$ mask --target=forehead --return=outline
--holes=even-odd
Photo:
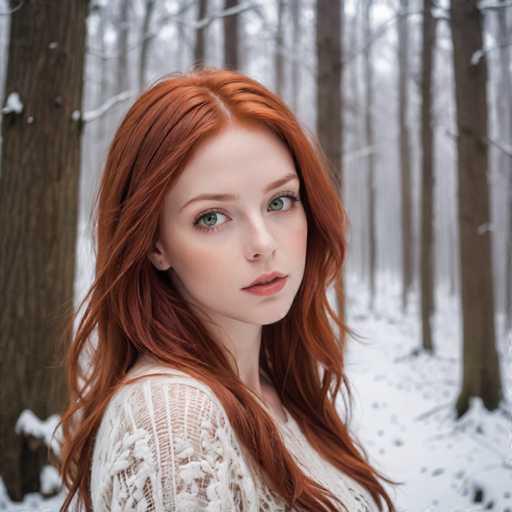
[[[195,195],[202,193],[228,193],[243,194],[249,191],[259,193],[269,183],[288,173],[296,174],[293,159],[286,145],[270,130],[260,125],[230,124],[225,129],[202,142],[194,152],[169,194],[175,202],[184,201]]]

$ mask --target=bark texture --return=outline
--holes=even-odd
[[[408,91],[409,43],[408,14],[409,0],[400,0],[400,12],[398,24],[398,52],[399,74],[398,78],[399,100],[399,150],[400,160],[401,192],[402,256],[402,310],[405,314],[407,308],[409,295],[412,287],[413,277],[413,243],[412,220],[413,215],[412,207],[411,172],[411,158],[409,125],[408,121],[409,105]]]
[[[66,395],[65,375],[55,351],[63,339],[65,325],[73,306],[79,187],[81,124],[79,117],[82,106],[87,0],[72,0],[65,2],[25,1],[12,12],[5,94],[18,93],[23,105],[23,112],[3,113],[0,188],[0,278],[4,300],[0,312],[0,346],[2,350],[0,361],[2,416],[0,422],[0,472],[12,500],[19,501],[27,493],[40,491],[40,472],[43,464],[48,464],[46,449],[43,441],[15,434],[15,425],[22,412],[27,408],[43,420],[62,411]]]
[[[421,239],[420,254],[421,324],[423,349],[430,352],[434,351],[432,336],[432,316],[434,312],[434,260],[435,250],[433,209],[434,199],[434,147],[432,111],[432,74],[434,53],[435,31],[435,21],[432,15],[432,0],[423,0],[422,45],[421,96],[421,144],[422,148],[421,171]]]
[[[239,15],[236,14],[223,17],[224,23],[223,27],[224,29],[224,65],[226,69],[239,70],[239,57],[238,53],[239,43]],[[240,2],[237,0],[225,0],[224,5],[224,9],[228,9],[237,6]]]
[[[482,33],[482,14],[478,7],[478,0],[451,0],[451,21],[454,67],[457,128],[458,218],[463,328],[463,377],[462,388],[456,404],[457,414],[462,415],[468,409],[470,397],[480,397],[488,410],[496,410],[502,398],[502,389],[499,362],[496,347],[494,311],[493,261],[491,255],[491,239],[488,170],[488,150],[487,135],[488,123],[487,100],[487,63],[485,53],[478,52],[483,48]]]

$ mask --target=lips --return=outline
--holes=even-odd
[[[277,277],[269,281],[263,282],[258,283],[251,286],[249,287],[259,286],[263,286],[271,284],[275,282],[280,279],[282,279],[279,277]]]
[[[242,289],[248,293],[250,293],[259,296],[270,296],[278,294],[281,290],[285,287],[288,280],[288,275],[280,278],[276,278],[268,284],[259,284],[249,287]]]
[[[263,284],[267,284],[272,281],[273,281],[277,278],[281,278],[286,276],[284,274],[280,272],[275,271],[267,274],[264,274],[260,276],[248,286],[244,287],[244,289],[249,288],[253,286]]]

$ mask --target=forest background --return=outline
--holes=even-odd
[[[62,484],[46,457],[52,427],[65,399],[64,371],[56,362],[55,347],[67,312],[83,298],[94,272],[91,215],[99,178],[114,131],[139,92],[162,76],[202,65],[238,69],[280,94],[312,137],[322,145],[350,218],[349,251],[346,269],[348,323],[371,340],[374,352],[354,344],[346,369],[360,396],[353,427],[369,448],[371,459],[391,477],[405,481],[405,488],[393,491],[402,510],[512,510],[512,113],[512,2],[508,0],[103,0],[56,2],[1,0],[0,5],[0,94],[2,106],[0,152],[0,284],[3,292],[0,313],[0,405],[0,508],[11,510],[55,510]]]

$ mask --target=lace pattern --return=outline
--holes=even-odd
[[[91,494],[94,512],[161,511],[186,512],[284,512],[290,510],[281,498],[273,493],[256,475],[243,456],[243,452],[220,402],[206,385],[190,377],[173,371],[173,375],[146,378],[124,387],[114,396],[106,410],[96,437],[91,472]],[[321,458],[309,444],[290,414],[289,423],[278,427],[290,452],[308,474],[335,494],[346,505],[348,512],[375,512],[371,499],[364,489]]]

